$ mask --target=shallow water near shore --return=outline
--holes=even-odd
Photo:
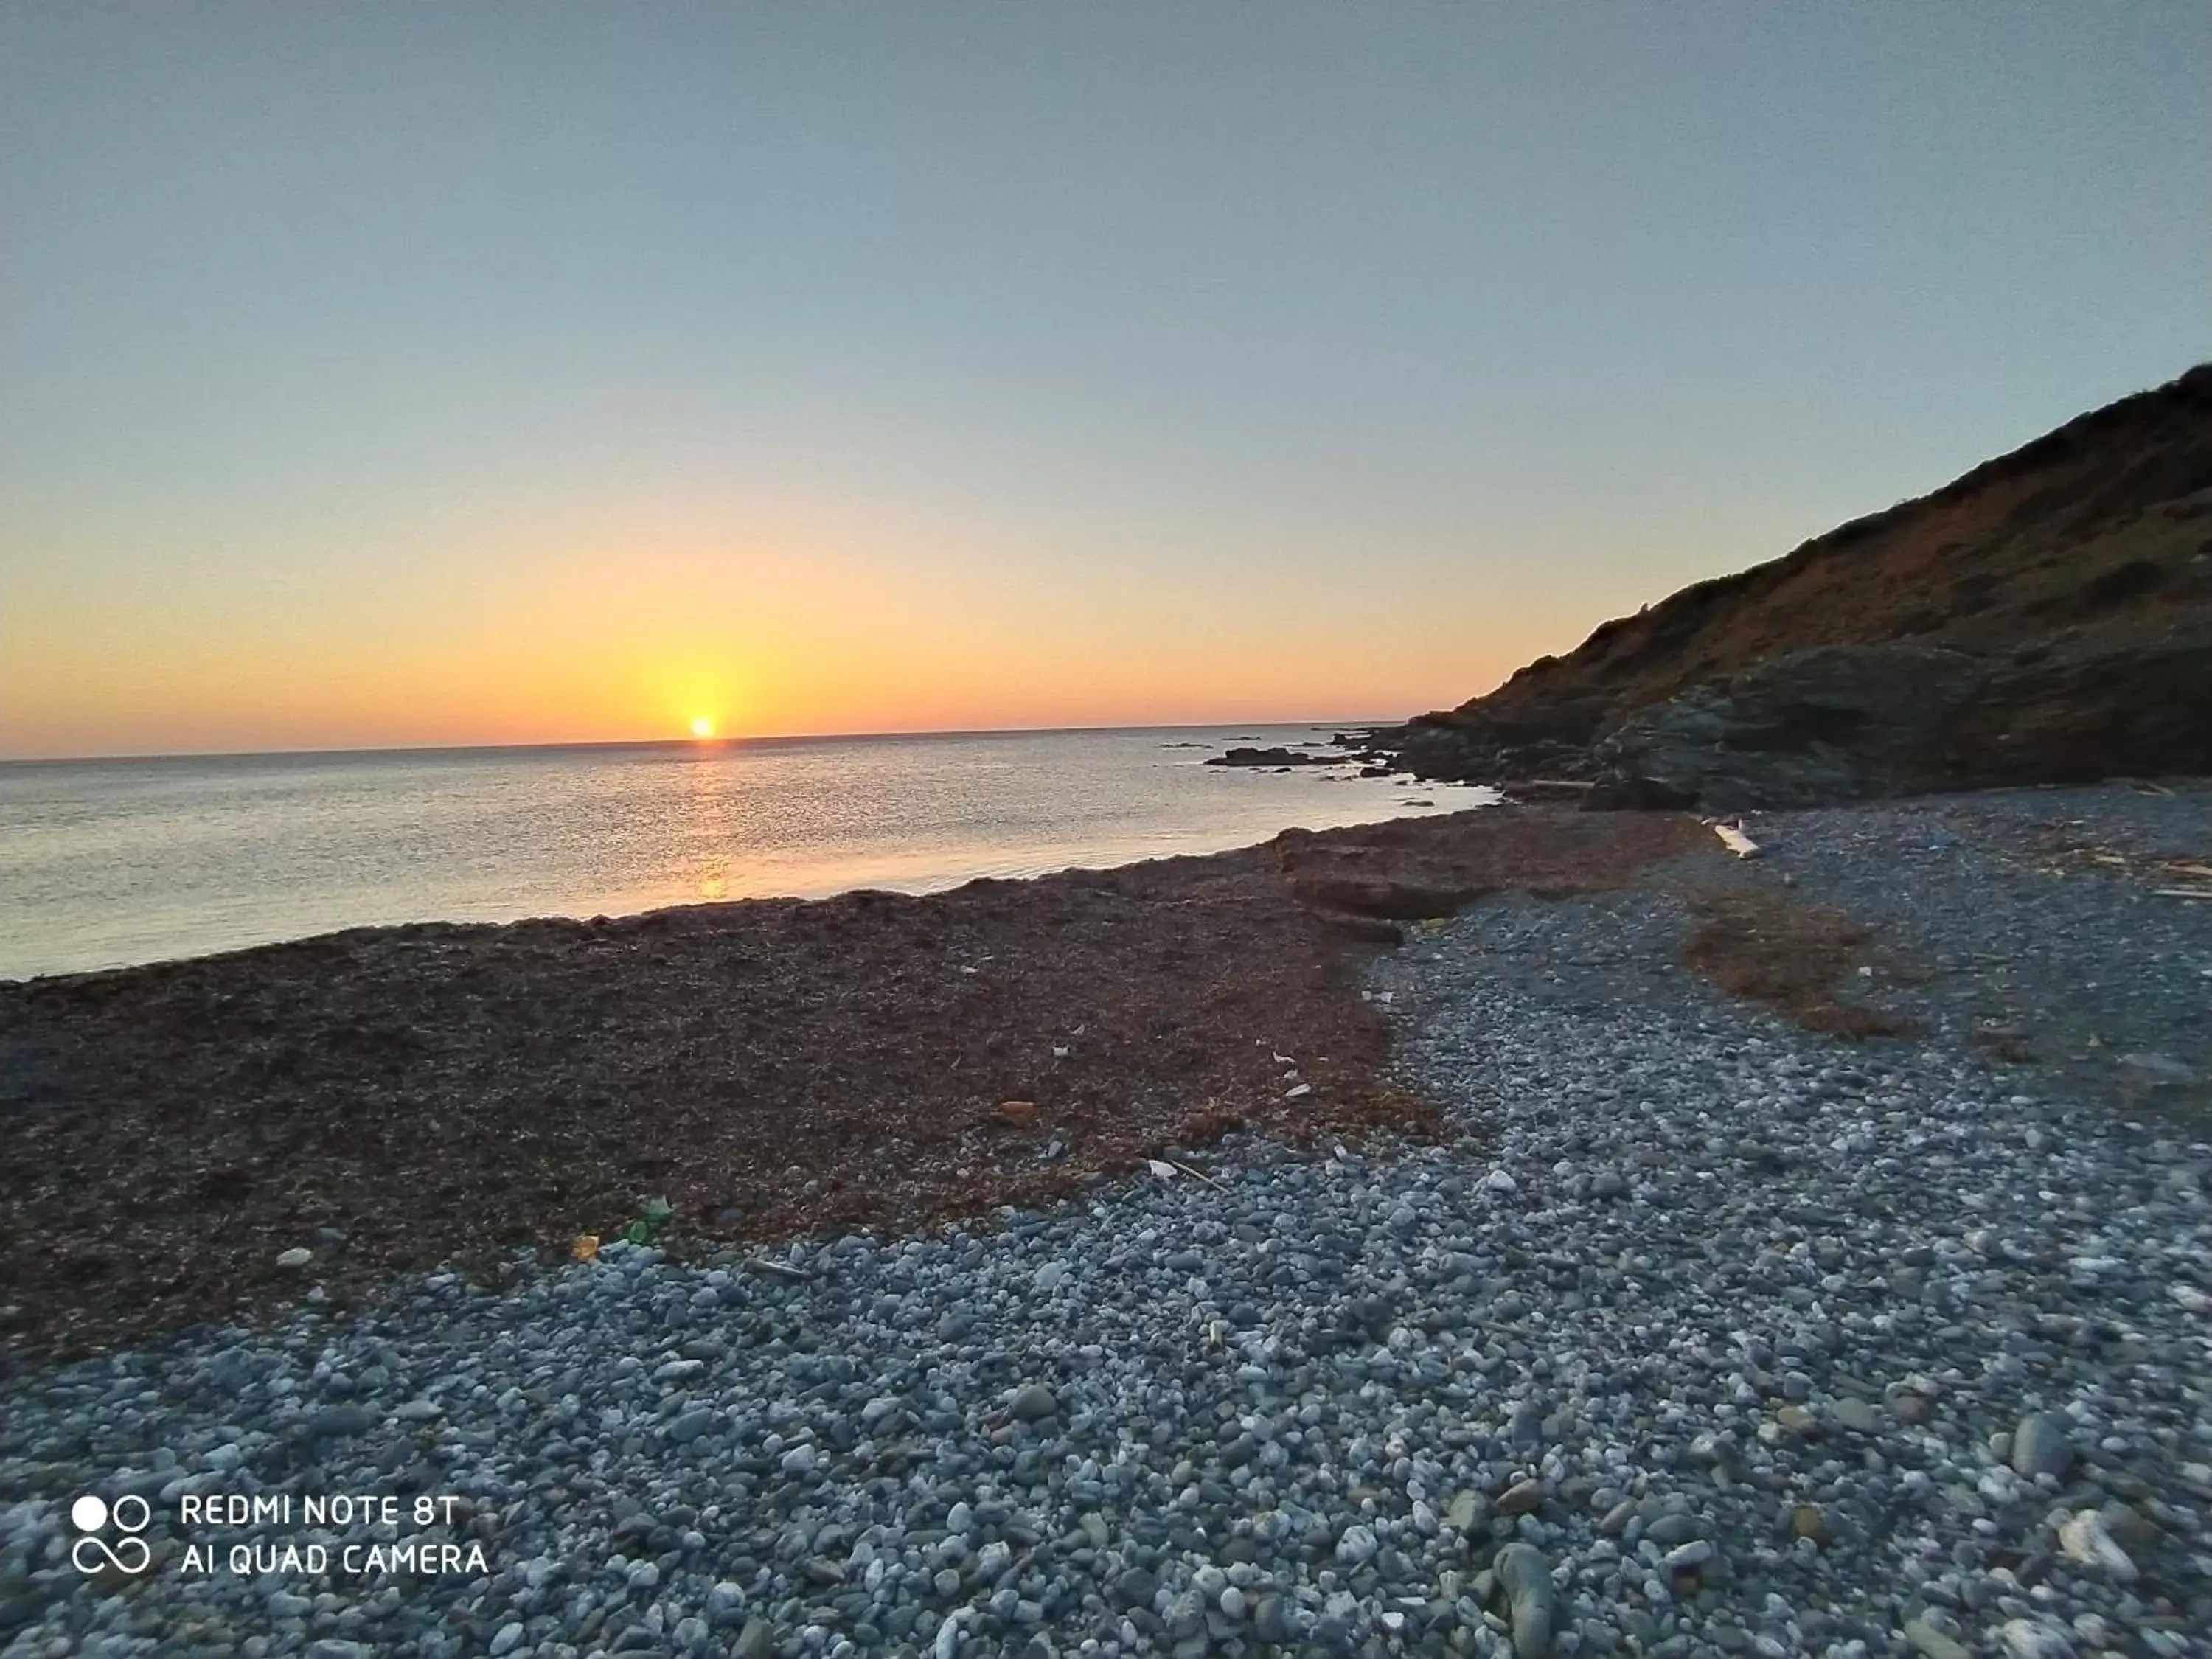
[[[476,750],[416,750],[0,764],[0,980],[186,957],[364,925],[629,913],[670,905],[755,896],[818,896],[864,886],[928,892],[979,877],[1018,877],[1249,844],[1291,826],[1321,829],[1468,806],[1488,792],[1356,777],[1349,766],[1281,772],[1201,764],[1237,741],[1322,748],[1334,727],[1249,726]]]

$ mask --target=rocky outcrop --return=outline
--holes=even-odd
[[[1589,805],[1790,805],[1944,788],[2212,771],[2212,364],[2083,416],[1922,498],[1845,526],[1768,564],[1688,587],[1635,615],[1602,624],[1572,653],[1532,662],[1491,694],[1354,741],[1419,776],[1510,784],[1514,780],[1595,781]]]
[[[1314,755],[1285,748],[1232,747],[1220,756],[1210,757],[1203,763],[1209,765],[1239,767],[1280,767],[1336,764],[1340,763],[1342,757]]]
[[[2116,775],[2212,773],[2212,634],[2067,653],[2038,646],[2002,658],[1908,644],[1826,647],[1788,654],[1738,676],[1636,712],[1595,745],[1598,775],[1588,803],[1597,807],[1701,805],[1716,810],[1796,806],[1960,787],[2087,781]]]
[[[1975,659],[1954,650],[1907,646],[1826,647],[1787,655],[1722,683],[1699,688],[1633,714],[1597,744],[1596,805],[1607,806],[1704,805],[1718,809],[1790,805],[1905,792],[1937,769],[1951,720],[1975,695],[1980,681]]]

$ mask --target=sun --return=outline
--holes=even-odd
[[[714,723],[710,717],[702,715],[692,718],[689,726],[693,738],[702,739],[711,738],[714,734]]]

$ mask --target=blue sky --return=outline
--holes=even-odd
[[[2212,7],[2130,5],[1455,4],[8,6],[0,27],[0,754],[664,735],[694,709],[754,732],[1385,714],[1458,701],[1612,615],[1925,489],[2065,419],[2212,355]]]

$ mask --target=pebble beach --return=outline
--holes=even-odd
[[[1437,1104],[1441,1133],[1292,1146],[1252,1132],[1186,1147],[1049,1207],[690,1253],[622,1244],[491,1287],[452,1270],[408,1276],[343,1316],[307,1306],[9,1376],[0,1433],[0,1653],[495,1656],[1233,1655],[2071,1656],[2212,1654],[2212,1137],[2204,1108],[2212,997],[2212,905],[2161,896],[2145,871],[2207,851],[2212,789],[2100,786],[1768,815],[1747,825],[1765,856],[1698,879],[1760,884],[1849,912],[1883,945],[1863,988],[1915,1033],[1860,1042],[1807,1030],[1692,976],[1675,959],[1691,912],[1665,878],[1559,900],[1494,894],[1368,965],[1360,993],[1389,1023],[1394,1080]],[[398,1523],[183,1525],[185,1498],[396,1496]],[[117,1547],[140,1510],[148,1566],[80,1570],[85,1538]],[[1285,1031],[1267,1053],[1290,1090],[1310,1060]],[[319,1543],[332,1565],[319,1573],[258,1552]],[[71,1501],[88,1492],[114,1518],[88,1531]]]

